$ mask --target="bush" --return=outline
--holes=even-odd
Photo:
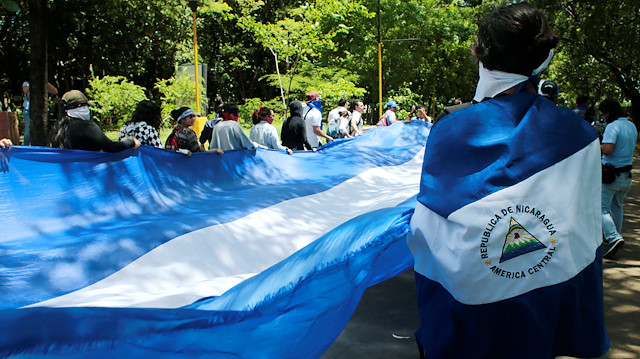
[[[128,81],[124,76],[113,76],[95,77],[92,72],[92,77],[89,83],[89,87],[86,92],[88,96],[94,103],[92,110],[93,118],[105,129],[112,129],[121,127],[125,122],[129,120],[138,102],[147,99],[144,88]]]
[[[185,106],[186,106],[196,111],[196,89],[195,82],[190,78],[194,77],[186,72],[182,72],[179,77],[178,75],[166,80],[158,80],[154,87],[161,95],[161,111],[163,119],[170,118],[170,114],[172,110]],[[206,98],[206,94],[203,87],[200,87],[201,95],[200,93],[201,100]]]

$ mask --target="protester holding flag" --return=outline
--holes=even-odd
[[[163,148],[157,128],[160,126],[162,119],[160,106],[149,100],[142,100],[137,104],[130,120],[123,125],[119,133],[119,141],[128,138],[135,138],[143,145],[147,145],[159,148]]]
[[[426,146],[420,190],[408,240],[415,261],[416,283],[421,326],[416,335],[422,355],[430,359],[481,358],[514,358],[549,359],[557,356],[598,357],[607,352],[609,344],[604,321],[602,275],[602,225],[600,212],[600,147],[595,133],[586,122],[565,107],[559,107],[536,93],[537,75],[548,66],[559,37],[551,32],[541,12],[525,2],[497,9],[482,20],[472,52],[479,61],[480,76],[473,104],[447,115],[432,129]]]
[[[253,112],[252,117],[252,121],[254,124],[250,131],[250,140],[271,149],[281,150],[287,152],[288,154],[292,154],[292,150],[280,144],[280,140],[276,129],[272,124],[274,117],[274,111],[268,107],[259,107],[261,108]]]
[[[239,114],[239,109],[237,105],[232,103],[227,103],[222,106],[221,113],[223,120],[213,128],[211,141],[209,146],[219,148],[224,151],[243,148],[251,150],[254,150],[258,147],[266,148],[266,147],[251,141],[244,133],[241,126],[238,124]]]
[[[303,107],[300,101],[294,100],[289,105],[290,116],[284,120],[281,130],[281,135],[282,145],[287,147],[295,151],[310,150],[315,150],[308,141],[306,131],[306,125],[302,117],[303,111]]]
[[[320,137],[325,138],[327,142],[333,141],[333,138],[322,131],[322,103],[320,96],[317,92],[310,92],[306,94],[306,103],[303,109],[303,119],[306,125],[307,138],[312,147],[316,148],[320,146]]]
[[[140,142],[134,138],[129,138],[118,141],[111,141],[104,133],[97,123],[92,120],[90,106],[92,104],[82,92],[78,90],[70,90],[63,95],[62,100],[64,107],[65,115],[56,123],[52,132],[51,145],[55,148],[91,151],[117,152],[132,148],[139,148]]]

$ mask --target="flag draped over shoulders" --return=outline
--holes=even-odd
[[[416,334],[429,358],[550,358],[561,355],[584,357],[601,356],[608,348],[603,309],[600,205],[600,152],[596,134],[590,126],[566,108],[556,106],[550,101],[534,94],[520,93],[479,103],[448,115],[432,128],[426,150],[430,157],[424,161],[420,191],[408,241],[414,256],[419,307],[422,326]]]
[[[148,147],[116,153],[105,153],[16,146],[0,153],[0,212],[5,235],[0,241],[0,357],[113,357],[320,358],[346,324],[366,288],[412,267],[413,261],[405,241],[416,198],[428,128],[420,124],[400,124],[383,130],[373,130],[357,140],[337,140],[315,152],[298,152],[291,155],[272,150],[235,150],[223,154],[195,153],[190,157],[171,151]]]

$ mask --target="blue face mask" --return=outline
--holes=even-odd
[[[66,110],[66,112],[69,117],[76,118],[88,121],[90,120],[91,116],[90,110],[88,106],[82,106],[82,107]]]
[[[318,100],[311,101],[307,104],[311,107],[316,108],[322,113],[322,102],[319,98]]]

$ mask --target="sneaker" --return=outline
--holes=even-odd
[[[620,239],[611,243],[608,248],[603,255],[604,258],[608,259],[612,259],[618,250],[622,247],[624,243],[624,239]]]

